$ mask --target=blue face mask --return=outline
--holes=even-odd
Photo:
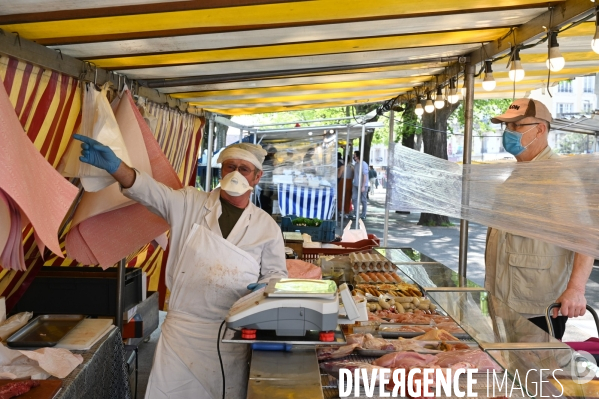
[[[513,131],[506,128],[503,133],[503,146],[506,151],[512,155],[517,156],[523,153],[537,138],[537,137],[526,146],[522,146],[521,141],[522,136],[535,127],[533,126],[532,128],[523,133]]]

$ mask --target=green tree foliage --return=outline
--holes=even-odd
[[[491,117],[504,113],[512,102],[512,99],[489,99],[487,100],[474,100],[473,115],[473,134],[477,134],[481,137],[484,133],[495,130],[496,125],[491,123]],[[449,117],[448,126],[449,133],[453,133],[451,126],[456,125],[463,127],[465,123],[463,108],[463,101],[455,112]]]
[[[239,116],[233,117],[234,122],[247,126],[251,126],[264,124],[292,122],[303,121],[346,117],[346,107],[339,107],[335,108],[330,108],[307,110],[260,114]],[[388,144],[388,124],[381,120],[386,125],[382,128],[376,129],[372,138],[372,144]],[[364,106],[351,107],[354,109],[349,111],[349,116],[356,115],[362,115],[369,112],[377,107],[378,104],[368,104]],[[324,121],[321,125],[328,125],[344,123],[348,121]]]

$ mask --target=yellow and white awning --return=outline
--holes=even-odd
[[[127,76],[171,96],[207,110],[234,115],[350,105],[386,100],[424,85],[433,86],[437,75],[442,75],[457,64],[459,56],[471,56],[478,61],[499,55],[494,53],[480,56],[486,43],[537,40],[543,26],[559,19],[546,19],[551,6],[555,16],[575,11],[582,17],[595,7],[589,0],[565,0],[550,2],[538,0],[413,0],[368,2],[353,0],[278,1],[274,0],[105,0],[99,4],[96,0],[20,0],[0,3],[0,28],[98,66]],[[520,52],[527,77],[515,85],[507,78],[506,59],[495,62],[494,69],[498,87],[492,92],[483,91],[477,78],[475,98],[522,96],[527,91],[547,85],[547,43]],[[595,32],[595,22],[585,22],[557,36],[567,65],[561,72],[551,74],[550,82],[599,72],[599,56],[590,49],[590,42]]]

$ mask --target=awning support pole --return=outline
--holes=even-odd
[[[207,145],[207,153],[206,170],[206,174],[205,191],[210,193],[211,189],[211,166],[212,162],[213,142],[214,122],[214,118],[212,115],[209,120],[209,133]]]
[[[475,66],[468,62],[465,66],[465,79],[466,95],[464,99],[464,117],[465,121],[464,130],[463,165],[467,165],[471,163],[472,138],[473,128],[473,113],[474,91],[474,78]],[[469,224],[467,220],[461,218],[460,224],[459,260],[458,271],[459,287],[466,286],[467,259],[468,243],[468,232]],[[467,205],[469,201],[469,195],[467,186],[463,179],[462,190],[462,204]]]
[[[388,144],[387,167],[386,173],[388,177],[388,175],[390,164],[390,160],[394,151],[394,146],[395,144],[393,140],[394,136],[394,112],[395,111],[391,110],[389,116],[389,140]],[[388,233],[389,211],[389,201],[391,193],[390,192],[389,185],[387,184],[386,188],[385,211],[384,224],[383,243],[383,247],[388,247]]]
[[[117,283],[116,292],[117,290],[116,307],[115,324],[117,327],[118,331],[122,333],[123,321],[123,313],[124,311],[123,300],[125,285],[126,258],[119,261],[117,271]]]
[[[362,169],[364,154],[365,129],[365,121],[362,124],[362,130],[360,144],[360,158],[358,161],[358,168],[360,172],[358,177],[357,198],[357,204],[354,204],[355,210],[355,221],[356,219],[355,228],[359,229],[360,212],[361,198],[362,192],[361,194],[362,181],[364,173]],[[356,168],[354,168],[354,173],[356,173]]]
[[[347,179],[344,177],[346,176],[347,158],[349,149],[350,131],[350,127],[348,124],[347,129],[347,135],[344,156],[343,161],[345,166],[344,167],[344,172],[342,175],[343,185],[342,194],[341,217],[341,225],[340,223],[341,230],[343,233],[344,225],[344,206],[346,197],[346,193]]]

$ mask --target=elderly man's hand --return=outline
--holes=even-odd
[[[555,308],[552,315],[554,318],[558,316],[558,312],[561,310],[561,315],[571,317],[576,317],[583,316],[586,311],[586,299],[583,292],[580,291],[573,288],[567,288],[562,294],[556,301],[557,303],[561,303],[561,308]]]

